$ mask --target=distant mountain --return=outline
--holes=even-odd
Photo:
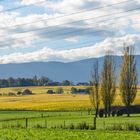
[[[90,76],[93,65],[95,60],[98,59],[99,61],[100,66],[99,69],[101,72],[102,68],[104,57],[99,57],[101,58],[92,58],[78,61],[66,63],[58,62],[35,62],[16,64],[0,64],[0,78],[4,78],[13,77],[15,78],[20,77],[30,78],[36,75],[40,77],[41,76],[46,76],[55,81],[58,81],[69,80],[75,83],[80,82],[87,82],[90,80]],[[115,56],[116,68],[116,75],[117,73],[118,75],[121,62],[121,57],[119,56]],[[140,55],[136,56],[137,64],[137,69],[139,73],[139,77],[138,78],[140,82]]]

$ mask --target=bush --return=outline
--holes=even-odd
[[[123,114],[123,110],[119,110],[116,112],[117,116],[122,116]]]
[[[113,111],[111,113],[113,118],[114,116],[115,118],[115,113],[117,112]]]
[[[48,89],[47,94],[54,94],[54,91],[53,90],[49,90]]]
[[[22,95],[22,93],[23,92],[19,91],[15,94],[20,95]]]
[[[64,92],[63,88],[60,87],[56,89],[56,93],[59,94],[63,94]]]
[[[71,125],[70,123],[69,129],[75,129],[75,127],[73,123]]]
[[[77,88],[73,87],[71,89],[71,93],[74,94],[78,93],[77,92]]]
[[[130,123],[127,123],[123,124],[114,124],[111,126],[106,128],[106,130],[110,130],[119,131],[140,131],[140,126],[139,126],[135,124]]]
[[[90,129],[90,128],[89,124],[88,124],[84,122],[83,123],[79,123],[76,127],[76,129],[80,129],[81,130],[85,129],[86,130]]]
[[[32,91],[28,89],[26,89],[21,93],[24,95],[31,95],[32,93]]]
[[[140,126],[136,125],[138,124],[127,123],[125,126],[125,129],[128,131],[140,131]]]
[[[15,93],[10,92],[9,91],[8,96],[15,96]]]
[[[99,112],[99,117],[103,117],[104,115],[104,109],[100,109]]]

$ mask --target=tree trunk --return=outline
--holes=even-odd
[[[111,107],[110,103],[109,101],[108,108],[108,117],[110,117]]]
[[[104,110],[105,112],[105,117],[107,117],[107,105],[106,105]]]
[[[98,116],[99,109],[97,104],[97,106],[95,114],[96,119]]]
[[[130,117],[130,106],[128,104],[127,109],[127,117]]]

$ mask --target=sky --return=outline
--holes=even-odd
[[[15,63],[31,62],[40,61],[56,61],[69,62],[84,59],[96,57],[104,56],[106,51],[110,50],[114,52],[115,55],[121,55],[122,51],[124,45],[135,45],[135,50],[136,54],[140,54],[140,0],[118,0],[114,1],[108,0],[0,0],[0,64]]]

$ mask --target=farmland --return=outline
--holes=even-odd
[[[44,87],[9,88],[1,88],[0,93],[4,93],[4,95],[0,96],[0,140],[16,140],[14,139],[21,140],[52,140],[56,139],[80,140],[84,139],[85,140],[104,140],[109,139],[116,140],[120,139],[121,140],[129,140],[133,139],[135,140],[139,140],[140,133],[132,130],[130,131],[127,125],[131,125],[131,124],[140,126],[139,114],[133,114],[129,119],[125,115],[120,117],[97,118],[97,130],[92,130],[93,124],[94,111],[89,112],[89,109],[91,109],[91,105],[89,95],[85,94],[71,94],[70,91],[71,87],[61,87],[65,90],[63,94],[46,94],[47,90],[56,90],[57,87],[51,87],[43,86]],[[19,90],[28,89],[34,93],[31,95],[22,95],[8,96],[8,93],[11,92],[15,93]],[[121,99],[117,88],[117,92],[116,99],[113,105],[121,105]],[[85,129],[80,130],[79,124],[83,124],[81,123],[85,123],[89,126],[88,130],[83,130]],[[120,124],[125,131],[113,130],[115,125],[119,125],[117,129],[121,129],[120,128]],[[138,104],[140,100],[139,92],[138,90],[138,94],[134,104]],[[87,87],[81,86],[75,88],[80,88],[82,89]]]
[[[133,132],[114,132],[106,131],[108,132],[100,131],[80,131],[60,130],[51,130],[33,129],[27,129],[29,130],[23,129],[15,129],[17,130],[10,129],[6,129],[4,130],[0,130],[0,139],[3,140],[16,140],[14,139],[21,140],[108,140],[106,139],[111,140],[109,139],[114,140],[133,140],[131,139],[139,140],[140,134]]]
[[[120,139],[121,140],[129,140],[133,139],[135,140],[139,140],[140,134],[139,132],[129,131],[118,131],[106,130],[112,125],[117,124],[136,123],[140,125],[139,115],[134,115],[130,118],[125,117],[127,116],[118,117],[112,118],[114,117],[106,118],[98,118],[97,121],[97,130],[80,130],[78,129],[74,130],[66,128],[72,124],[76,125],[75,126],[84,121],[85,122],[91,126],[93,125],[93,115],[91,114],[89,115],[87,111],[82,111],[64,112],[48,112],[26,111],[0,111],[0,128],[4,128],[0,130],[0,139],[3,140],[16,140],[14,139],[21,140],[52,140],[56,139],[81,140],[104,140],[109,139],[116,140]],[[28,117],[28,127],[26,130],[25,127],[25,117]],[[3,121],[1,120],[5,119],[9,119],[16,118],[18,120]],[[60,128],[65,125],[65,129]],[[19,121],[18,118],[22,118],[23,119],[19,119]],[[43,117],[40,116],[43,114]],[[36,117],[37,118],[32,118],[32,117]]]
[[[17,88],[2,88],[0,89],[0,93],[2,93],[6,96],[0,96],[0,109],[3,110],[86,110],[92,107],[90,102],[89,95],[79,94],[71,94],[70,89],[71,91],[71,86],[62,87],[64,90],[64,94],[55,94],[51,95],[46,93],[48,90],[55,90],[59,87],[50,87],[45,86],[41,87],[27,87],[21,88],[23,87]],[[20,90],[26,89],[26,88],[30,89],[33,93],[33,95],[15,96],[7,96],[9,92],[13,92],[14,93]],[[122,104],[121,100],[118,89],[116,99],[114,103],[114,105],[120,105]],[[140,96],[139,91],[135,101],[135,104],[138,104],[140,100]],[[82,86],[78,86],[75,88],[87,88],[83,86]]]

